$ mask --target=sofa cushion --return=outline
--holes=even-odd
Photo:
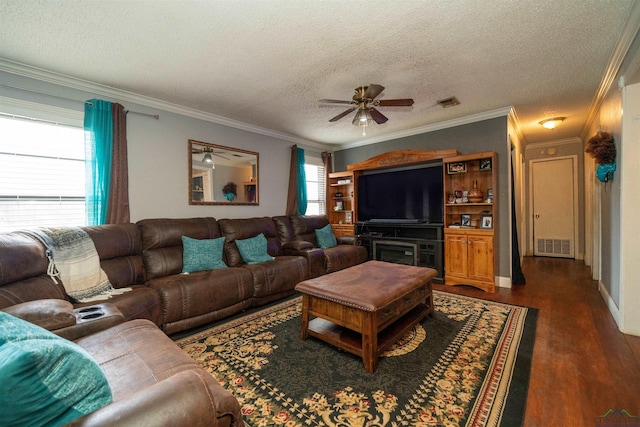
[[[326,215],[293,215],[289,217],[293,232],[294,238],[312,243],[314,247],[319,247],[317,242],[315,230],[322,228],[329,224],[328,219]]]
[[[142,248],[140,232],[136,224],[130,223],[126,224],[109,224],[83,227],[84,231],[90,236],[94,243],[100,259],[100,265],[107,275],[114,288],[130,287],[135,284],[141,285],[145,283],[145,275],[142,257]]]
[[[255,264],[273,260],[274,258],[267,253],[267,240],[264,235],[261,233],[251,238],[236,240],[236,244],[244,262],[247,264]]]
[[[337,271],[363,263],[368,260],[368,252],[364,246],[359,246],[340,244],[332,248],[325,249],[324,253],[326,261],[326,273],[331,273]]]
[[[223,247],[225,238],[221,237],[216,239],[194,239],[186,236],[182,236],[183,248],[183,264],[182,273],[190,273],[200,271],[227,268],[226,264],[222,261],[223,251]]]
[[[253,218],[229,219],[222,219],[218,220],[221,232],[226,238],[224,251],[227,265],[231,267],[246,266],[235,242],[238,239],[247,239],[262,233],[267,240],[267,251],[270,256],[277,257],[283,255],[282,246],[278,230],[273,219],[269,217],[255,217]]]
[[[252,306],[259,306],[285,297],[294,293],[296,284],[306,279],[308,275],[308,263],[307,259],[301,256],[278,256],[272,261],[255,264],[248,264],[243,267],[250,271],[253,277],[254,294],[252,300]]]
[[[87,352],[72,342],[61,338],[46,330],[5,313],[0,312],[0,382],[2,389],[0,396],[3,423],[10,425],[18,425],[27,421],[33,425],[63,425],[94,411],[112,402],[112,394],[104,373]]]
[[[182,236],[187,236],[196,239],[212,239],[221,237],[219,226],[214,218],[206,217],[202,218],[172,219],[164,218],[142,220],[137,222],[141,234],[142,246],[142,255],[144,263],[146,279],[148,281],[158,277],[163,277],[178,274],[182,271],[183,255]],[[227,266],[231,264],[225,260]]]
[[[316,237],[319,247],[324,249],[334,247],[338,244],[332,228],[330,224],[329,224],[319,229],[315,230]]]
[[[170,334],[211,322],[236,313],[249,307],[254,291],[252,274],[244,268],[231,267],[223,269],[201,271],[186,275],[180,274],[156,278],[148,282],[148,286],[159,294],[162,301],[162,328],[166,333]]]

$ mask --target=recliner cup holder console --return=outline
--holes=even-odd
[[[101,317],[105,314],[104,313],[100,311],[101,312],[90,313],[92,314],[81,315],[81,319],[85,320],[99,318],[97,317]]]
[[[101,306],[90,306],[82,308],[75,310],[78,321],[86,321],[96,319],[104,316],[105,313]]]

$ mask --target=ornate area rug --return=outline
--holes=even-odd
[[[176,341],[178,345],[236,396],[242,407],[245,423],[250,426],[328,426],[351,427],[376,426],[516,426],[522,424],[529,379],[537,310],[434,291],[435,316],[422,321],[380,358],[377,373],[366,373],[361,359],[314,338],[300,340],[301,297],[295,298]]]

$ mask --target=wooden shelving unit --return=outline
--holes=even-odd
[[[469,285],[491,292],[495,292],[495,261],[494,246],[497,239],[497,155],[493,152],[482,152],[473,154],[444,158],[444,190],[445,204],[444,208],[445,260],[445,285]],[[475,201],[469,201],[469,194],[474,187],[482,190],[482,199]]]
[[[343,172],[335,172],[329,174],[327,193],[327,215],[336,236],[354,235],[355,210],[356,206],[355,183],[354,173],[349,171]]]

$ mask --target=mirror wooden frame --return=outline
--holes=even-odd
[[[259,153],[189,139],[188,144],[188,200],[190,205],[259,205],[259,189],[258,185],[259,167]],[[236,190],[234,195],[227,184],[235,184]]]

